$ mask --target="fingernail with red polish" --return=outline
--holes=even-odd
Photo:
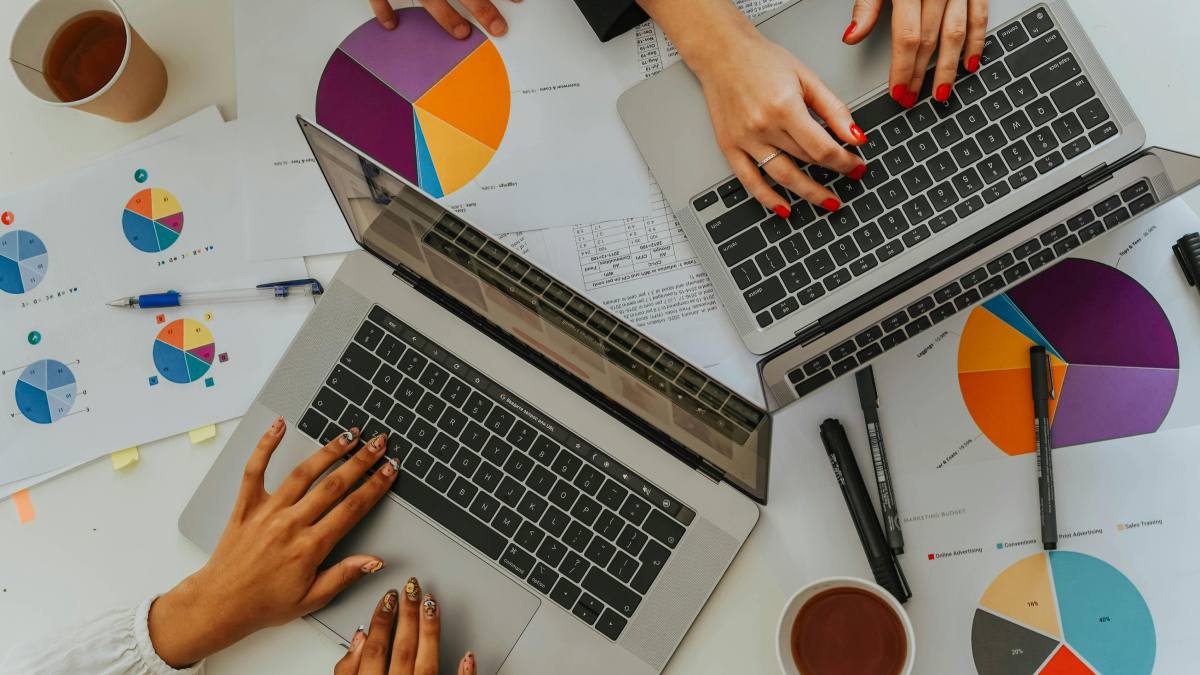
[[[785,205],[778,205],[773,209],[780,217],[784,218],[788,218],[790,215],[790,209]]]
[[[864,132],[855,124],[851,124],[849,129],[850,133],[854,139],[860,143],[866,143],[868,140]]]
[[[951,86],[948,84],[942,84],[937,89],[934,98],[941,102],[947,101],[951,92]]]
[[[856,180],[860,180],[866,172],[866,164],[861,164],[852,171],[846,174],[846,176],[852,179]]]
[[[966,66],[966,70],[973,73],[977,71],[979,66],[980,57],[979,55],[975,55],[970,57],[967,61]]]
[[[901,84],[894,87],[891,92],[891,97],[898,102],[902,102],[905,97],[907,93],[907,89],[906,85]]]
[[[857,23],[852,21],[849,26],[846,30],[841,41],[846,42],[853,33],[857,27]]]
[[[904,95],[903,101],[901,101],[902,106],[906,108],[910,108],[914,107],[917,99],[917,93],[909,92]]]
[[[823,201],[821,207],[828,211],[832,212],[836,211],[840,208],[840,204],[838,200],[830,198]]]

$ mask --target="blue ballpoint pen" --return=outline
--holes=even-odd
[[[180,293],[175,291],[126,297],[106,303],[110,306],[122,308],[161,308],[187,305],[270,299],[282,299],[317,296],[323,293],[323,286],[315,278],[262,284],[254,288],[188,293]]]

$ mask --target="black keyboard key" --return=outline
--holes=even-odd
[[[1003,133],[999,124],[994,124],[976,135],[976,139],[979,143],[982,151],[986,154],[995,152],[1004,146],[1008,141]]]
[[[517,507],[517,512],[532,521],[540,519],[545,512],[548,506],[548,502],[535,493],[531,491],[525,493]]]
[[[996,91],[1011,81],[1013,76],[1005,65],[1006,61],[1002,61],[989,66],[980,71],[979,76],[989,91]]]
[[[890,120],[881,126],[880,129],[889,143],[894,146],[903,142],[913,135],[913,130],[903,115]]]
[[[780,274],[780,278],[789,293],[794,293],[804,286],[809,283],[811,279],[801,264],[797,264],[787,268]]]
[[[878,196],[882,198],[882,201],[885,208],[893,208],[906,200],[909,196],[900,179],[896,179],[882,186],[878,192]]]
[[[1066,42],[1056,30],[1037,37],[1028,45],[1007,56],[1004,60],[1013,74],[1019,76],[1030,72],[1066,51],[1067,47]],[[1036,71],[1033,76],[1033,80],[1043,92],[1048,89],[1039,83]]]
[[[1154,205],[1156,201],[1153,194],[1146,194],[1129,204],[1129,209],[1132,215],[1137,215]]]
[[[461,407],[466,401],[473,391],[467,385],[457,378],[451,378],[450,380],[442,390],[442,397],[456,407]]]
[[[1065,160],[1060,152],[1055,151],[1035,162],[1034,166],[1040,174],[1045,174],[1063,164]]]
[[[999,155],[992,155],[979,163],[976,167],[985,183],[990,184],[995,182],[1001,179],[1009,173],[1009,170]]]
[[[817,183],[824,185],[830,182],[840,175],[836,172],[824,167],[816,165],[810,165],[806,171]]]
[[[554,485],[557,479],[553,473],[541,466],[535,466],[530,476],[525,482],[526,486],[535,492],[543,496],[548,495],[550,490]]]
[[[1122,202],[1122,195],[1114,195],[1104,200],[1103,200],[1094,207],[1094,212],[1097,217],[1101,217],[1121,206]],[[1071,227],[1071,222],[1072,221],[1068,221],[1068,227]],[[1072,227],[1071,230],[1079,229],[1076,227]]]
[[[860,253],[851,237],[845,237],[835,242],[829,247],[829,251],[838,267],[846,264]]]
[[[774,215],[762,223],[761,227],[768,241],[774,243],[786,236],[791,232],[791,226],[788,220],[786,220],[778,215]]]
[[[758,312],[781,300],[786,295],[781,281],[776,277],[771,277],[761,284],[743,293],[744,297],[752,312]],[[824,254],[823,250],[817,255]]]
[[[540,527],[553,536],[558,537],[562,535],[570,521],[570,519],[568,515],[554,506],[550,506],[539,522]]]
[[[406,348],[401,342],[391,335],[385,335],[382,340],[380,345],[375,351],[376,355],[380,357],[384,362],[390,365],[395,365]]]
[[[576,603],[575,607],[572,609],[572,613],[587,624],[592,625],[598,619],[598,612],[594,611],[581,601]]]
[[[940,181],[945,179],[958,170],[957,166],[953,160],[949,152],[943,152],[928,161],[926,165],[935,181]]]
[[[754,260],[764,275],[769,276],[774,274],[785,267],[786,262],[783,256],[776,247],[772,247],[755,256]]]
[[[410,349],[400,358],[397,364],[399,370],[414,379],[418,377],[424,369],[428,360],[415,349]]]
[[[977,285],[989,276],[987,272],[984,268],[979,268],[961,278],[960,283],[963,288],[970,288]]]
[[[469,512],[484,521],[489,522],[497,513],[500,507],[500,502],[491,496],[485,493],[479,493],[469,507]]]
[[[995,36],[1004,47],[1010,52],[1029,41],[1029,36],[1020,22],[1014,22],[998,30]]]
[[[646,533],[669,547],[673,549],[684,534],[685,528],[677,521],[657,511],[653,511],[642,526]]]
[[[364,380],[340,364],[335,366],[326,382],[329,387],[354,403],[361,405],[365,402],[371,391],[371,386]]]
[[[1036,97],[1037,93],[1030,80],[1026,77],[1022,78],[1005,87],[1005,91],[1012,103],[1018,108],[1023,106]]]
[[[1024,140],[1019,140],[1002,150],[1001,154],[1011,170],[1015,170],[1033,161],[1034,155]]]
[[[636,525],[640,525],[651,509],[648,503],[634,495],[630,495],[621,507],[619,512],[622,517]]]
[[[484,423],[485,427],[494,433],[501,435],[507,434],[515,419],[513,415],[496,406],[488,416]]]
[[[937,152],[938,148],[930,133],[923,133],[918,136],[907,143],[907,147],[911,155],[918,163],[923,161]]]
[[[981,284],[978,288],[982,296],[985,297],[989,296],[997,292],[1005,286],[1005,282],[1003,276],[998,276],[990,278]]]
[[[1078,115],[1085,126],[1090,129],[1103,122],[1109,118],[1109,114],[1100,99],[1095,99],[1083,105],[1077,111]]]
[[[849,202],[861,196],[867,190],[861,181],[848,178],[843,178],[834,183],[832,188],[844,204]]]
[[[549,494],[550,501],[565,511],[569,511],[572,506],[579,495],[579,490],[568,483],[567,481],[560,479],[551,490]]]
[[[355,336],[354,341],[364,346],[369,350],[375,350],[384,336],[384,331],[379,327],[369,322],[364,322],[360,327]]]
[[[864,158],[869,161],[876,158],[887,150],[887,144],[885,139],[879,134],[872,134],[869,138],[868,142],[858,147]],[[884,98],[891,100],[886,95]]]
[[[883,349],[889,350],[904,342],[907,338],[907,336],[903,330],[899,330],[886,336],[879,342]]]
[[[803,397],[815,391],[826,384],[832,382],[835,378],[831,371],[825,370],[814,376],[810,377],[795,385],[794,388],[798,396]]]
[[[736,205],[743,203],[749,203],[749,194],[745,189],[741,189],[722,197],[723,204],[727,207],[733,207]]]
[[[960,203],[955,207],[955,211],[959,217],[965,218],[978,211],[983,208],[984,204],[983,199],[978,196],[974,196]]]
[[[401,472],[390,489],[403,499],[492,560],[498,559],[505,548],[506,539],[497,532],[475,518],[408,472]]]
[[[821,284],[817,283],[807,287],[798,292],[796,296],[802,305],[807,305],[819,298],[825,294],[825,289]]]
[[[1060,256],[1077,248],[1080,244],[1078,237],[1074,235],[1072,235],[1054,244],[1053,249],[1056,255]]]
[[[802,232],[808,243],[814,251],[821,248],[833,240],[834,235],[832,230],[827,221],[823,220],[806,228]]]
[[[973,168],[969,168],[964,171],[956,175],[951,181],[960,196],[965,199],[972,194],[982,189],[984,185],[977,171]]]
[[[446,407],[446,403],[437,397],[431,392],[426,392],[416,406],[416,412],[430,421],[436,421]]]
[[[938,323],[953,315],[958,310],[951,304],[947,304],[945,305],[941,305],[930,312],[929,317],[934,324]]]
[[[952,119],[947,119],[933,127],[931,133],[940,148],[945,149],[958,142],[963,138],[963,134],[957,123]],[[897,175],[898,172],[889,164],[892,175]],[[900,171],[906,170],[911,164],[911,160],[908,165],[901,167]]]
[[[1108,121],[1090,132],[1088,136],[1092,144],[1096,145],[1113,136],[1117,133],[1117,128],[1114,122]]]
[[[1045,9],[1038,9],[1022,17],[1022,22],[1028,30],[1030,35],[1035,37],[1047,31],[1052,30],[1054,26],[1053,21]]]
[[[1004,280],[1006,284],[1011,284],[1027,275],[1031,271],[1029,266],[1026,262],[1022,262],[1017,265],[1009,269],[1004,272]]]
[[[617,551],[612,560],[607,567],[608,572],[624,583],[630,582],[639,564],[633,558],[622,551]]]
[[[747,201],[709,222],[705,226],[715,244],[720,244],[731,237],[743,231],[755,223],[763,219],[767,213],[757,201]]]
[[[933,294],[933,298],[938,303],[944,303],[962,293],[962,287],[956,282],[952,282],[952,283],[940,289]]]
[[[798,310],[801,306],[799,302],[796,298],[787,298],[771,308],[771,312],[775,319],[781,320]]]
[[[347,406],[347,401],[328,387],[322,387],[312,402],[312,407],[327,417],[335,420],[339,418]]]
[[[345,429],[357,428],[361,431],[365,426],[369,419],[368,413],[353,405],[348,405],[345,411],[337,422]],[[360,433],[360,440],[364,443],[372,439],[370,436]],[[387,402],[390,407],[390,401]]]
[[[988,263],[986,267],[990,274],[997,274],[1015,264],[1014,256],[1007,253]]]
[[[983,192],[981,193],[984,200],[988,204],[992,203],[1008,194],[1011,190],[1010,186],[1003,182],[999,182],[984,188]]]
[[[1029,259],[1030,268],[1035,270],[1051,261],[1055,258],[1054,252],[1050,249],[1043,249]]]
[[[871,343],[876,341],[883,336],[883,331],[879,326],[874,326],[855,336],[855,343],[861,348],[865,347]]]
[[[560,578],[549,595],[552,599],[566,609],[571,610],[581,593],[580,588],[565,578]]]
[[[527,489],[511,476],[504,476],[496,492],[496,496],[511,507],[516,509]]]
[[[884,262],[899,254],[904,248],[903,243],[896,239],[892,239],[881,246],[874,252],[880,263]],[[940,216],[936,216],[932,222],[937,221]]]
[[[732,266],[737,264],[764,249],[768,245],[759,228],[753,228],[734,237],[718,247],[719,252],[727,265]]]
[[[1106,228],[1105,223],[1097,221],[1082,229],[1078,234],[1081,242],[1086,242],[1098,236],[1104,232]]]
[[[1018,189],[1033,180],[1038,175],[1035,167],[1027,167],[1011,175],[1007,181],[1012,189]]]
[[[959,113],[956,118],[963,132],[969,136],[984,127],[988,121],[981,108],[977,105],[969,108]]]
[[[1043,247],[1037,239],[1033,239],[1014,249],[1014,255],[1019,260],[1024,260],[1035,253]]]
[[[586,575],[583,582],[583,588],[620,613],[627,617],[631,616],[640,603],[640,597],[626,586],[602,570],[598,567],[593,567]]]
[[[358,344],[350,343],[338,361],[364,379],[370,379],[379,367],[381,360]]]
[[[1065,224],[1061,224],[1042,234],[1040,240],[1043,245],[1048,246],[1064,238],[1069,234],[1067,226]]]
[[[878,196],[872,193],[864,196],[853,203],[853,212],[860,222],[868,222],[874,219],[883,213],[884,209]]]
[[[867,164],[867,169],[863,176],[862,181],[863,185],[872,190],[887,180],[889,176],[881,160],[872,161]]]
[[[600,537],[595,537],[588,546],[584,554],[587,559],[599,566],[605,566],[612,557],[616,550],[615,546],[604,539]],[[613,537],[619,536],[619,532]]]
[[[1131,217],[1129,211],[1122,207],[1121,209],[1104,217],[1103,224],[1109,229],[1113,228]]]
[[[934,212],[927,198],[922,194],[903,204],[902,210],[910,224],[914,225],[923,221],[933,216]],[[906,238],[905,243],[910,246],[911,245]]]
[[[548,537],[541,543],[536,552],[537,558],[543,561],[552,567],[557,567],[562,561],[567,551],[567,547],[559,541]]]
[[[508,545],[500,559],[500,565],[523,580],[532,571],[535,561],[533,556],[521,550],[515,545]],[[544,575],[539,581],[545,581]],[[547,592],[541,588],[538,589]]]
[[[1048,127],[1044,127],[1034,132],[1027,137],[1029,146],[1034,154],[1040,157],[1050,152],[1058,146],[1058,142],[1054,135]]]
[[[451,487],[449,493],[450,498],[455,502],[464,508],[467,508],[478,492],[478,488],[472,484],[464,477],[459,476]]]
[[[1007,98],[1002,92],[997,92],[984,100],[981,105],[985,113],[990,120],[995,121],[1009,114],[1013,109],[1012,105]]]
[[[905,327],[905,331],[908,337],[912,337],[932,326],[932,321],[927,317],[919,317]]]
[[[1068,53],[1061,56],[1031,73],[1032,80],[1041,92],[1046,92],[1075,77],[1082,71],[1073,54]]]
[[[960,311],[982,299],[982,297],[976,289],[971,289],[964,293],[954,300],[955,307]]]
[[[879,265],[874,255],[868,254],[851,263],[848,267],[854,276],[859,276]]]
[[[308,409],[301,419],[297,426],[304,433],[314,439],[319,439],[323,431],[330,422],[321,414],[313,409]]]
[[[825,288],[830,291],[834,290],[852,279],[852,273],[847,269],[840,269],[825,278],[823,282]]]
[[[618,639],[621,633],[627,624],[627,620],[620,616],[611,609],[606,609],[600,617],[595,625],[600,632],[614,642]]]
[[[967,167],[982,159],[983,153],[974,139],[968,138],[953,147],[951,150],[952,155],[960,167]]]
[[[924,191],[933,185],[933,181],[927,169],[923,166],[917,166],[904,174],[901,178],[903,183],[910,194],[918,194]],[[955,148],[967,143],[975,144],[971,139],[966,140]]]
[[[1019,110],[1004,118],[1000,123],[1001,127],[1011,140],[1016,140],[1024,136],[1033,130],[1033,126],[1024,112]]]
[[[454,408],[448,408],[442,415],[437,422],[437,427],[443,431],[451,437],[457,438],[464,428],[468,421],[466,416]]]
[[[840,361],[853,354],[858,349],[852,339],[845,342],[834,347],[830,352],[832,359],[836,361]]]
[[[528,583],[541,593],[549,595],[551,591],[558,579],[559,575],[543,563],[538,562],[534,567],[528,579]],[[510,546],[510,550],[515,550],[523,555],[528,556],[514,547]],[[715,193],[708,193],[715,197]]]
[[[491,525],[507,537],[511,537],[515,535],[519,526],[522,522],[522,518],[509,508],[501,506]]]
[[[887,332],[892,332],[906,323],[909,319],[908,315],[903,310],[885,319],[881,323],[882,329]]]
[[[385,364],[380,366],[379,370],[372,379],[373,384],[378,387],[389,396],[393,395],[397,387],[403,381],[403,376],[396,370]]]
[[[948,100],[944,102],[933,100],[927,101],[939,118],[944,119],[949,118],[962,109],[963,104],[957,95],[952,94]],[[929,95],[925,88],[932,88],[932,73],[929,73],[922,89],[921,97]]]
[[[1095,93],[1093,88],[1086,77],[1081,76],[1056,90],[1050,95],[1059,111],[1065,112],[1092,98]]]
[[[718,198],[717,194],[711,191],[697,198],[693,202],[693,206],[696,211],[700,211],[710,206],[716,202]]]

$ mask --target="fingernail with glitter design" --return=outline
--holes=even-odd
[[[369,446],[372,453],[377,454],[382,453],[386,446],[386,438],[381,434],[374,438]]]
[[[396,607],[398,595],[395,590],[390,590],[385,595],[383,599],[382,610],[386,613],[392,612]]]
[[[398,472],[399,468],[398,462],[393,458],[389,458],[387,462],[382,466],[381,473],[385,476],[389,476],[389,477]]]
[[[270,430],[273,435],[279,435],[283,430],[285,422],[283,417],[279,416],[274,422]]]
[[[423,611],[425,618],[430,619],[434,618],[437,612],[438,605],[433,594],[426,594],[423,604]]]
[[[852,21],[849,26],[844,33],[842,40],[845,43],[854,32],[857,26],[857,22]]]
[[[349,447],[354,442],[355,438],[355,434],[354,430],[348,430],[341,435],[339,440],[340,444],[344,447]]]
[[[361,571],[365,574],[372,574],[386,567],[386,563],[379,560],[366,563],[362,566]]]
[[[419,583],[416,577],[410,577],[404,588],[405,596],[411,601],[418,602],[420,595],[420,590]]]
[[[360,625],[353,636],[350,648],[350,651],[355,651],[359,649],[365,640],[365,629],[363,625]]]

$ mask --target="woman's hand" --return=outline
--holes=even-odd
[[[837,195],[800,170],[788,156],[819,165],[855,179],[861,179],[866,168],[861,158],[843,147],[842,142],[855,147],[868,140],[856,125],[848,109],[810,69],[781,47],[765,39],[730,0],[638,0],[662,26],[702,84],[718,144],[741,183],[760,203],[784,217],[790,215],[789,201],[769,186],[758,171],[758,164],[771,156],[761,167],[775,181],[803,199],[832,212],[841,206]],[[828,132],[809,112],[809,108],[827,122]]]
[[[272,454],[285,433],[285,422],[281,416],[259,441],[246,466],[240,490],[229,521],[208,564],[153,603],[149,616],[149,632],[155,651],[170,666],[178,668],[191,664],[265,627],[279,625],[319,609],[360,578],[383,568],[386,564],[374,555],[354,555],[321,572],[317,568],[336,544],[376,503],[396,480],[398,465],[390,458],[363,485],[347,495],[347,491],[383,456],[387,439],[382,434],[363,447],[352,458],[314,486],[315,481],[358,443],[358,429],[351,429],[294,468],[273,495],[264,489],[264,474]]]
[[[421,4],[448,33],[459,40],[469,36],[472,28],[470,23],[464,18],[445,0],[420,0]],[[498,37],[507,33],[507,23],[491,0],[462,0],[462,3],[474,17],[493,36]],[[388,0],[369,0],[378,21],[386,30],[393,30],[397,25],[395,13]],[[516,3],[522,0],[511,0]]]
[[[890,96],[907,108],[913,107],[921,90],[933,53],[937,50],[938,56],[932,89],[934,98],[939,101],[948,101],[958,69],[960,56],[967,71],[973,73],[978,69],[988,23],[988,0],[891,0],[893,5],[892,22],[892,63],[889,81]],[[885,0],[856,0],[852,20],[842,39],[848,44],[856,44],[866,38],[874,27]]]
[[[440,609],[432,593],[422,596],[417,578],[410,578],[403,591],[389,590],[380,601],[371,620],[369,632],[364,634],[361,627],[355,634],[348,652],[335,666],[334,675],[437,675],[440,632]],[[469,651],[460,661],[456,675],[476,675],[475,656]]]

